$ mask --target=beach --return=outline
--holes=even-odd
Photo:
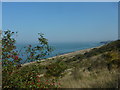
[[[45,62],[46,61],[54,58],[54,59],[58,57],[72,57],[79,54],[83,54],[90,51],[91,50],[95,48],[99,48],[104,45],[101,45],[96,47],[80,50],[76,51],[64,54],[56,56],[55,56],[48,58],[40,60],[41,62]],[[35,61],[27,63],[20,65],[23,66],[24,66],[32,64],[37,62],[38,61]]]

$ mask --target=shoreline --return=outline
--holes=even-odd
[[[49,59],[47,60],[59,57],[69,57],[74,56],[79,54],[83,54],[90,51],[91,50],[95,48],[99,48],[104,45],[100,45],[100,46],[89,48],[85,49],[72,52],[67,53],[60,55],[51,57],[44,59],[40,60],[41,62],[48,61],[45,59]],[[34,61],[32,62],[21,64],[21,66],[25,66],[33,63],[36,63],[38,61]]]

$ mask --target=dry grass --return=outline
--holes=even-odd
[[[101,70],[97,70],[95,72],[95,70],[90,72],[88,71],[84,71],[84,72],[81,70],[76,70],[74,69],[73,73],[70,74],[72,75],[67,75],[61,79],[61,82],[63,86],[61,87],[66,88],[113,88],[117,87],[118,83],[118,72],[119,71],[115,70],[108,71],[108,69]]]

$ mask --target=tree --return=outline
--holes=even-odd
[[[25,52],[23,53],[26,53],[27,58],[25,60],[21,57],[20,56],[20,52],[22,51],[18,51],[16,48],[16,41],[14,35],[18,33],[17,32],[13,32],[9,30],[5,31],[3,31],[2,36],[2,66],[3,66],[2,70],[3,80],[3,85],[6,85],[10,83],[5,81],[9,81],[10,77],[15,70],[18,69],[19,65],[20,67],[22,63],[30,62],[32,61],[41,60],[42,58],[43,57],[47,55],[49,55],[49,54],[52,50],[53,49],[49,46],[48,41],[45,37],[44,39],[44,34],[38,33],[39,37],[38,39],[39,45],[33,47],[32,45],[25,46],[24,49]],[[23,61],[25,62],[22,62]]]
[[[6,66],[6,64],[14,63],[14,65],[20,64],[23,62],[19,62],[22,60],[23,60],[23,59],[19,57],[20,53],[21,52],[16,49],[16,44],[15,46],[16,41],[14,37],[14,34],[18,33],[16,32],[12,32],[9,30],[5,31],[3,31],[2,46],[2,53],[3,57],[2,55],[3,62],[3,66]],[[43,59],[41,58],[47,55],[49,55],[49,54],[52,50],[52,48],[48,45],[48,41],[45,37],[44,39],[44,34],[40,33],[37,34],[39,35],[38,42],[39,40],[39,45],[38,45],[34,47],[31,45],[25,46],[24,49],[25,52],[27,57],[25,61],[24,59],[24,63],[31,61],[39,60]]]

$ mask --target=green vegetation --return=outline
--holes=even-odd
[[[2,45],[2,74],[3,78],[2,76],[2,81],[3,83],[2,84],[3,88],[12,88],[16,87],[21,88],[36,87],[35,81],[36,82],[35,78],[32,76],[36,76],[39,71],[39,65],[37,68],[33,68],[37,66],[34,66],[30,68],[21,69],[21,65],[22,63],[21,61],[23,60],[20,56],[20,51],[17,50],[15,45],[16,41],[14,37],[15,32],[12,32],[9,30],[3,32]],[[22,54],[24,54],[28,57],[24,60],[24,63],[27,62],[35,61],[37,60],[41,60],[42,58],[43,57],[49,54],[52,50],[52,49],[48,44],[48,43],[47,39],[43,37],[43,34],[39,33],[37,34],[39,35],[38,42],[40,44],[34,47],[30,45],[29,45],[25,47],[24,48],[25,52]],[[32,85],[28,85],[29,81],[35,84]],[[54,87],[54,85],[48,85],[50,86],[46,86],[49,87]],[[47,87],[44,85],[42,85],[42,87]],[[31,81],[31,77],[33,78]]]
[[[120,51],[120,40],[114,41],[104,45],[98,48],[95,48],[83,54],[79,54],[67,57],[62,57],[62,56],[49,59],[45,59],[45,61],[40,61],[26,65],[21,65],[21,60],[23,59],[19,57],[19,51],[16,50],[15,42],[17,41],[13,38],[14,32],[9,31],[5,31],[3,35],[2,43],[2,47],[3,53],[2,51],[3,58],[3,62],[2,66],[3,66],[2,72],[3,78],[3,88],[64,88],[112,88],[116,88],[118,87],[120,83],[119,78],[120,72],[119,74],[120,64],[120,57],[119,59]],[[39,34],[41,38],[38,38],[40,46],[33,47],[30,45],[26,47],[25,46],[26,51],[26,55],[28,56],[25,61],[32,61],[41,60],[43,56],[47,55],[52,51],[50,46],[48,44],[47,39],[43,38],[43,34]],[[41,52],[38,55],[37,52]]]
[[[85,53],[86,58],[87,57],[90,57],[94,55],[97,55],[101,53],[112,51],[120,51],[120,40],[116,40],[118,41],[114,41],[107,44],[99,48],[95,48],[89,52],[87,53]]]
[[[70,65],[70,69],[71,68],[68,74],[63,78],[62,78],[61,82],[63,86],[63,87],[74,88],[115,88],[119,87],[120,83],[120,77],[119,79],[120,72],[119,74],[120,64],[120,57],[119,59],[120,51],[120,40],[117,40],[102,46],[98,48],[95,48],[91,50],[90,51],[83,54],[79,54],[75,56],[68,60],[67,61],[67,65]]]
[[[61,58],[57,58],[57,61],[54,63],[50,64],[47,66],[47,70],[46,74],[48,77],[52,77],[59,78],[63,76],[64,76],[64,72],[67,68],[67,66],[65,62],[61,61]]]

